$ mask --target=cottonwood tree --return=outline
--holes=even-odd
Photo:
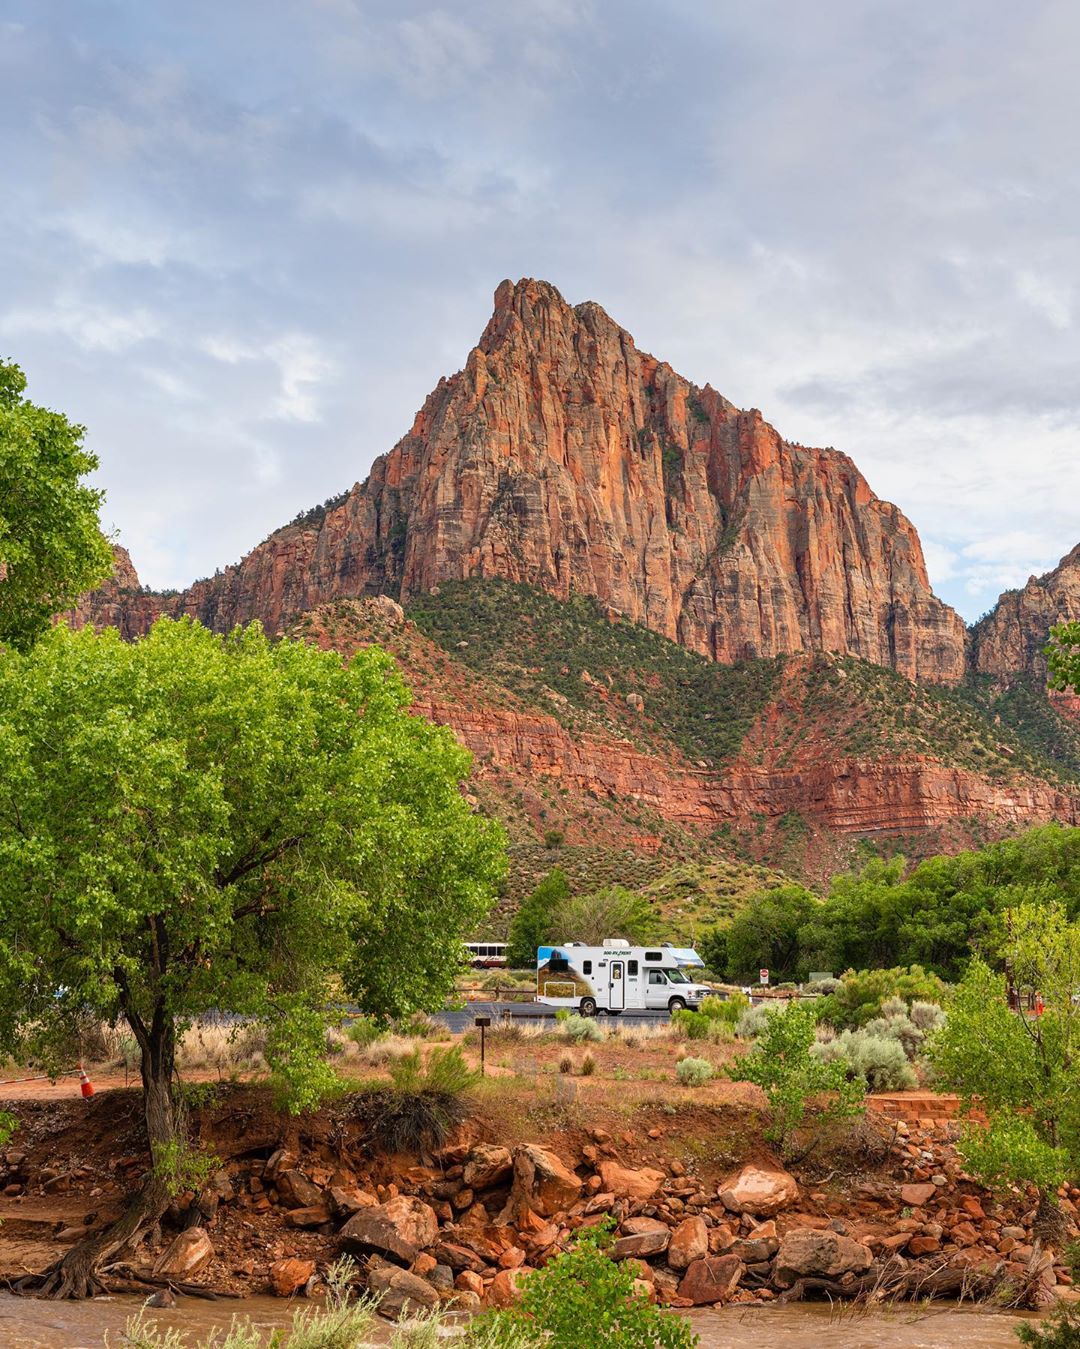
[[[1039,1188],[1042,1235],[1052,1239],[1060,1235],[1056,1197],[1057,1186],[1080,1176],[1080,1008],[1074,999],[1080,989],[1080,925],[1069,922],[1060,904],[1024,904],[1004,914],[1004,935],[998,952],[1008,976],[976,958],[948,1003],[946,1024],[930,1040],[929,1055],[939,1081],[959,1093],[969,1108],[978,1107],[987,1117],[987,1127],[974,1125],[966,1131],[960,1145],[969,1168],[988,1184],[1027,1183]],[[1007,980],[1016,988],[1040,993],[1046,1010],[1039,1014],[1008,1007]]]
[[[126,645],[115,632],[52,630],[26,653],[0,652],[0,1050],[18,1054],[54,1040],[88,1017],[128,1025],[140,1048],[146,1130],[152,1163],[135,1201],[118,1223],[74,1247],[37,1285],[54,1296],[84,1296],[101,1286],[99,1270],[162,1212],[183,1174],[183,1140],[173,1083],[178,1036],[193,1019],[212,1010],[260,1019],[270,1026],[270,1056],[302,1103],[317,1095],[325,1009],[346,992],[376,1016],[441,1006],[464,954],[460,940],[486,913],[503,868],[502,832],[471,813],[458,787],[470,760],[449,733],[408,714],[409,695],[388,656],[368,649],[350,660],[299,642],[271,642],[257,624],[220,637],[192,622],[160,620],[145,639]]]
[[[112,565],[111,549],[100,531],[98,514],[104,494],[86,485],[83,479],[98,466],[97,458],[82,446],[84,431],[62,415],[37,406],[22,397],[27,381],[17,364],[0,362],[0,644],[25,649],[47,630],[54,614],[72,606],[80,595],[108,576]]]

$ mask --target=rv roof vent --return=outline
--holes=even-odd
[[[603,943],[604,949],[626,950],[630,949],[630,943],[624,939],[605,939]]]

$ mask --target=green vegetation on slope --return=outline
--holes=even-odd
[[[658,731],[691,758],[717,767],[736,754],[754,718],[770,698],[782,661],[762,660],[723,666],[687,650],[639,625],[623,620],[610,622],[594,599],[576,595],[563,602],[528,586],[495,579],[441,582],[435,594],[416,597],[408,607],[408,615],[427,636],[476,670],[502,682],[527,701],[557,716],[551,690],[577,708],[597,711],[597,682],[626,713],[626,694],[639,694],[645,704],[639,720],[643,728]]]

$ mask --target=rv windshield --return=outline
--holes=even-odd
[[[669,982],[679,984],[688,984],[694,982],[684,972],[682,969],[665,967],[664,972],[667,976]]]

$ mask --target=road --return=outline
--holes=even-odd
[[[471,1002],[463,1009],[452,1009],[436,1014],[436,1019],[441,1020],[456,1034],[474,1027],[476,1016],[488,1016],[494,1021],[505,1018],[529,1021],[546,1020],[555,1021],[556,1008],[528,1002],[477,1002]],[[633,1024],[660,1023],[669,1021],[669,1012],[663,1011],[627,1010],[615,1017],[607,1017],[602,1012],[597,1019],[613,1027],[619,1024]]]

